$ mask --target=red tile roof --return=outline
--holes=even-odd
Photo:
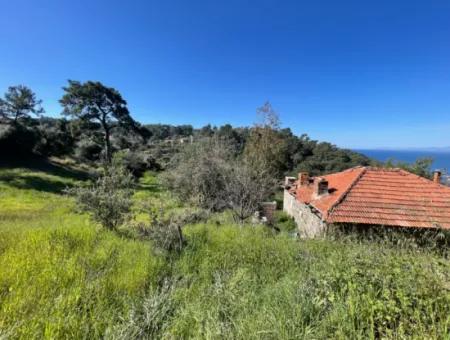
[[[314,192],[314,184],[298,186],[290,190],[300,202],[308,204],[317,210],[327,223],[350,223],[410,227],[435,227],[450,228],[450,188],[413,174],[401,169],[392,169],[365,167],[356,167],[345,171],[320,177],[328,181],[329,193],[318,197]]]

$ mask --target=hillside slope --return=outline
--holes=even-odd
[[[188,245],[179,256],[167,256],[156,251],[149,242],[132,239],[103,230],[92,224],[86,216],[74,213],[72,199],[62,196],[61,189],[80,179],[63,172],[45,172],[26,169],[0,169],[0,336],[25,339],[38,338],[223,338],[257,339],[406,337],[427,338],[442,338],[448,335],[450,324],[450,261],[444,256],[422,250],[402,249],[376,243],[320,240],[297,241],[282,234],[276,235],[261,227],[241,227],[225,222],[193,225],[185,229]],[[146,176],[135,200],[167,203],[169,196],[155,187],[154,177]]]

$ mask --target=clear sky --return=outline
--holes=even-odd
[[[450,146],[450,0],[308,1],[217,1],[55,0],[0,0],[0,94],[11,84],[24,84],[30,86],[44,102],[48,115],[58,116],[61,110],[58,102],[67,79],[100,81],[119,90],[128,102],[131,113],[139,121],[149,123],[190,124],[198,127],[208,123],[219,125],[227,123],[238,126],[252,124],[256,119],[255,108],[269,100],[280,114],[283,125],[298,134],[306,132],[313,138],[332,142],[340,146],[357,148],[390,147]]]

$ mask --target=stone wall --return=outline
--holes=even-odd
[[[284,190],[283,209],[289,216],[293,217],[299,229],[300,237],[304,237],[309,238],[321,236],[326,230],[326,225],[321,219],[318,215],[316,215],[308,205],[300,203],[293,195],[288,192],[288,190]]]

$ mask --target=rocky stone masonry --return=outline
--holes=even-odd
[[[310,238],[317,237],[323,235],[327,227],[324,221],[316,214],[314,212],[311,207],[296,200],[295,196],[292,195],[288,190],[284,190],[283,209],[289,216],[293,217],[298,227],[299,231],[300,237]]]

